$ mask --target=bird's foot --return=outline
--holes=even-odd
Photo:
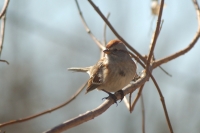
[[[123,99],[124,97],[124,92],[122,90],[118,90],[120,91],[115,92],[115,94],[120,93],[121,97],[119,104]]]
[[[107,97],[102,98],[102,101],[104,99],[108,99],[110,96],[118,106],[117,101],[117,97],[113,94],[109,92],[105,92],[109,94],[109,96]]]

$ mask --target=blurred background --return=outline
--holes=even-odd
[[[93,65],[99,60],[100,54],[99,49],[90,37],[86,32],[82,23],[74,0],[62,0],[52,1],[46,0],[42,1],[38,0],[11,0],[8,6],[5,33],[5,40],[1,58],[6,60],[11,64],[0,63],[0,123],[29,116],[54,107],[64,102],[70,98],[84,82],[88,80],[89,76],[83,73],[74,73],[66,70],[70,67],[77,66],[83,67]],[[198,41],[194,48],[186,54],[161,66],[173,76],[171,78],[158,68],[153,71],[153,75],[155,76],[165,98],[166,103],[169,115],[175,133],[200,133],[200,116],[199,112],[200,108],[200,51],[200,42]],[[143,55],[148,54],[151,37],[156,25],[156,16],[154,19],[150,9],[151,1],[142,1],[130,0],[125,2],[120,0],[113,1],[99,0],[94,0],[94,2],[105,15],[111,13],[109,20],[114,27],[123,38]],[[165,0],[166,6],[163,12],[164,23],[155,48],[155,55],[156,59],[160,59],[176,52],[184,48],[190,43],[197,31],[197,21],[196,12],[191,0]],[[75,100],[68,105],[58,110],[29,121],[4,127],[0,129],[9,133],[37,133],[45,131],[65,121],[95,108],[103,102],[101,99],[108,95],[103,92],[96,90],[85,95],[85,89]],[[122,101],[118,106],[112,105],[106,112],[92,120],[67,131],[69,133],[109,133],[113,132],[118,133],[142,133],[142,118],[141,103],[140,99],[131,115]],[[143,94],[145,107],[146,125],[146,132],[151,133],[164,133],[169,132],[161,102],[157,91],[151,80],[144,85]],[[104,22],[94,10],[88,1],[79,1],[80,7],[87,23],[94,34],[99,40],[103,40],[103,30]],[[115,35],[108,28],[107,33],[107,40],[116,39]],[[0,7],[3,8],[4,0],[0,0]],[[142,69],[140,67],[137,72],[140,73]],[[137,92],[133,94],[133,99]]]

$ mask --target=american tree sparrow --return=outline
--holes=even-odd
[[[88,67],[80,68],[73,67],[67,69],[71,71],[82,72],[86,72],[89,74],[90,78],[88,81],[88,85],[86,90],[86,94],[87,93],[95,89],[101,90],[109,94],[116,104],[117,99],[115,95],[109,92],[119,92],[122,96],[122,100],[124,96],[122,89],[124,87],[133,79],[136,74],[136,68],[137,68],[135,63],[130,56],[124,44],[119,40],[111,40],[107,45],[105,50],[103,52],[105,53],[105,57],[104,57],[98,61],[96,65]],[[107,96],[106,99],[108,98]]]

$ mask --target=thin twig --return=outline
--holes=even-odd
[[[0,60],[0,62],[4,62],[8,64],[9,66],[9,62],[5,60]]]
[[[145,133],[145,106],[144,105],[143,94],[141,92],[141,100],[142,114],[142,132]]]
[[[87,32],[94,41],[99,47],[101,50],[105,49],[98,39],[93,35],[86,22],[82,14],[80,7],[78,3],[78,0],[75,0],[77,8],[78,8],[79,14],[82,21]]]
[[[123,99],[125,105],[129,111],[130,106],[129,102],[126,97],[125,95]],[[130,94],[131,94],[131,93],[130,92]]]
[[[104,26],[103,35],[103,45],[105,48],[107,43],[106,38],[106,30],[107,24],[105,22]],[[101,58],[105,56],[105,54],[102,50],[101,53]],[[110,14],[109,12],[107,15],[107,20],[109,18]]]
[[[4,5],[1,11],[0,16],[0,20],[4,14],[5,15],[9,2],[9,0],[5,0]]]
[[[136,60],[143,68],[145,68],[145,64],[141,62],[139,58],[129,51],[130,56]]]
[[[103,42],[104,46],[107,44],[106,37],[106,30],[107,24],[105,22],[104,24],[103,37],[104,42],[103,40],[104,44]],[[110,13],[108,13],[106,17],[107,19],[107,21],[110,15]]]
[[[153,56],[154,50],[158,36],[160,31],[160,27],[163,27],[161,26],[160,26],[162,14],[164,2],[164,0],[161,0],[161,2],[159,12],[158,18],[157,22],[156,29],[153,39],[153,41],[150,47],[151,47],[150,50],[147,61],[146,68],[147,72],[149,72],[150,74],[150,76],[154,83],[160,96],[164,111],[167,121],[167,123],[169,127],[171,133],[173,133],[173,131],[168,115],[167,109],[165,103],[164,98],[160,89],[155,79],[149,71],[148,70]]]
[[[158,18],[157,22],[156,29],[154,36],[153,41],[151,45],[150,51],[148,56],[146,69],[148,69],[148,67],[150,64],[153,54],[157,39],[158,36],[160,31],[160,26],[162,14],[164,2],[164,0],[161,0],[161,2],[159,12]]]
[[[173,76],[170,74],[164,69],[160,66],[158,67],[167,75],[171,77]]]
[[[1,24],[1,29],[0,33],[1,31],[0,35],[1,33],[0,44],[0,58],[1,56],[1,55],[3,47],[4,38],[5,30],[5,26],[6,12],[9,2],[9,0],[5,0],[5,2],[2,10],[0,14]]]
[[[131,106],[132,102],[131,104],[132,94],[133,93],[132,91],[129,95],[129,112],[132,113],[131,108]]]
[[[133,111],[136,104],[140,96],[144,86],[144,84],[139,88],[138,92],[137,96],[136,96],[134,101],[132,105],[130,107],[130,111],[132,114],[132,110]]]
[[[158,67],[166,74],[171,77],[173,76],[170,74],[160,66]],[[160,32],[162,28],[162,26],[164,22],[164,20],[162,20],[161,24],[158,35],[159,37],[160,33]],[[153,61],[155,61],[155,58],[154,53],[152,57]],[[151,43],[152,44],[155,33],[154,32]],[[151,44],[150,47],[151,49]]]
[[[132,51],[144,62],[146,62],[146,59],[138,52],[124,40],[117,32],[106,18],[95,4],[90,0],[88,0],[89,2],[96,11],[101,17],[111,30],[116,36],[118,39],[119,39]]]
[[[197,0],[193,0],[193,3],[195,7],[197,13],[198,25],[200,28],[200,8],[198,3]]]
[[[50,113],[65,106],[74,100],[80,93],[85,87],[87,84],[87,82],[81,86],[77,91],[69,100],[62,104],[58,106],[53,108],[37,114],[23,118],[22,119],[14,120],[0,124],[0,127],[4,127],[8,125],[19,123],[27,121],[35,118],[45,114]]]
[[[67,121],[57,126],[46,132],[50,133],[54,133],[64,131],[68,129],[81,124],[92,119],[93,119],[107,110],[114,102],[113,100],[109,98],[108,100],[107,100],[101,105],[97,108],[84,114],[77,117],[73,119]],[[140,79],[133,83],[126,86],[123,91],[125,95],[132,92],[137,89],[137,88],[141,86],[149,79],[149,75],[150,75],[156,87],[161,98],[162,103],[165,113],[166,118],[167,116],[167,122],[170,123],[166,108],[164,100],[164,97],[163,97],[161,92],[154,78],[151,74],[152,68],[152,67],[153,66],[149,65],[148,70],[148,72],[143,74]],[[122,97],[120,95],[116,95],[118,100],[119,99]],[[145,63],[146,62],[146,58],[145,60],[141,60]],[[170,131],[173,132],[172,128],[171,127]],[[170,128],[171,126],[171,124],[167,124],[169,125]],[[91,3],[91,0],[88,1]]]
[[[43,133],[59,133],[63,131],[65,131],[71,128],[79,125],[87,121],[91,120],[100,115],[108,109],[114,102],[112,98],[110,98],[108,99],[98,107],[95,109],[91,111],[88,111],[84,114],[82,114],[65,122]],[[123,89],[124,95],[130,94],[129,93],[134,91],[143,84],[149,79],[149,75],[145,73],[144,72],[141,76],[141,78],[135,82],[128,85]],[[121,96],[118,92],[115,96],[117,97],[117,100],[121,99]]]
[[[4,14],[1,19],[1,28],[0,35],[1,33],[0,44],[0,58],[1,56],[1,55],[3,47],[4,38],[5,30],[5,14]]]
[[[160,101],[161,100],[164,111],[167,121],[167,123],[171,133],[173,133],[173,131],[170,120],[168,114],[165,102],[164,98],[160,89],[154,77],[150,74],[150,76],[154,84],[155,85],[160,97]]]
[[[196,0],[193,0],[194,5],[197,13],[198,26],[198,30],[194,38],[190,44],[185,48],[182,50],[181,50],[178,52],[166,57],[165,58],[154,61],[153,66],[153,68],[155,68],[161,65],[162,64],[166,63],[182,55],[183,55],[192,49],[198,40],[200,36],[200,9],[198,4]]]

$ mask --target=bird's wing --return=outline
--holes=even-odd
[[[93,90],[97,88],[98,86],[102,84],[102,80],[103,76],[102,74],[103,74],[102,70],[104,66],[103,64],[103,60],[101,60],[91,69],[90,73],[91,73],[90,79],[88,81],[88,86],[86,90],[86,93],[88,93],[88,92]]]

